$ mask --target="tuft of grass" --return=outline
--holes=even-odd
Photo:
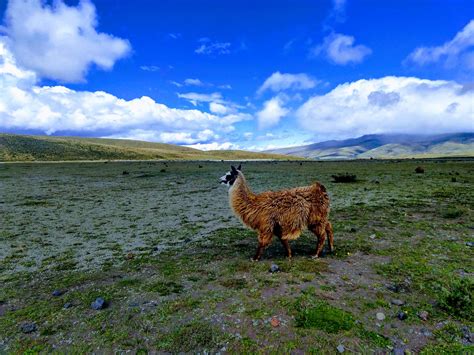
[[[457,207],[448,207],[446,210],[442,211],[442,217],[448,219],[454,219],[459,217],[463,215],[464,213],[465,212],[461,209]]]
[[[335,307],[323,301],[316,301],[313,305],[298,309],[296,316],[296,326],[303,328],[316,328],[324,331],[328,333],[336,333],[342,330],[348,330],[352,329],[355,323],[351,314]]]
[[[196,352],[200,350],[216,350],[223,340],[223,335],[221,331],[210,324],[205,322],[195,321],[194,322],[183,325],[171,332],[161,337],[157,344],[157,349],[168,351],[172,353],[189,352]]]
[[[460,279],[455,279],[447,288],[443,287],[441,289],[441,295],[439,302],[440,307],[450,314],[456,316],[458,316],[470,320],[474,320],[474,305],[473,301],[474,295],[474,280],[467,278]]]
[[[165,296],[169,295],[173,293],[181,293],[183,289],[183,286],[173,281],[159,281],[148,284],[144,287],[146,291],[153,292],[155,292],[161,295],[161,296]]]
[[[233,279],[228,279],[221,281],[221,285],[222,285],[227,288],[238,289],[242,289],[246,287],[247,287],[248,284],[246,280],[241,278],[231,278]]]

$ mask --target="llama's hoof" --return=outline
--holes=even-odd
[[[315,255],[313,255],[312,254],[311,259],[319,259],[319,257],[316,253]]]
[[[250,258],[250,261],[253,262],[258,262],[259,260],[260,259]]]

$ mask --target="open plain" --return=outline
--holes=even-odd
[[[46,351],[71,352],[207,352],[285,353],[353,351],[385,353],[409,351],[427,353],[465,353],[473,351],[474,236],[474,159],[439,160],[426,160],[318,162],[244,162],[243,170],[252,189],[257,192],[307,185],[316,180],[325,185],[331,197],[331,220],[334,227],[336,252],[315,260],[309,258],[316,245],[315,237],[309,231],[291,244],[295,256],[288,261],[279,242],[275,239],[259,263],[249,261],[256,248],[256,233],[243,227],[229,209],[227,187],[218,184],[218,178],[229,170],[230,162],[168,162],[24,163],[0,165],[0,352],[31,353]],[[356,174],[357,180],[351,183],[334,183],[331,176],[344,173]],[[105,308],[98,310],[90,306],[99,296],[105,300]],[[279,272],[268,272],[272,264],[277,264]],[[425,172],[415,173],[416,167],[422,167]]]

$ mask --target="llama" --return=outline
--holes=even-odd
[[[292,254],[289,241],[297,239],[305,227],[319,238],[313,258],[319,257],[322,251],[327,236],[330,252],[334,251],[332,226],[328,219],[329,211],[329,198],[324,186],[317,182],[310,186],[300,187],[275,192],[271,191],[256,194],[251,191],[241,170],[241,165],[236,169],[233,165],[230,172],[220,178],[220,183],[225,184],[229,187],[230,205],[233,211],[245,225],[258,232],[258,245],[256,253],[252,260],[256,261],[260,260],[264,250],[270,243],[274,234],[278,237],[286,251],[287,256],[291,258]]]

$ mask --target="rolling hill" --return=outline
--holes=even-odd
[[[318,160],[335,159],[404,158],[424,158],[439,157],[474,156],[474,133],[456,133],[454,134],[430,135],[407,135],[403,134],[391,135],[386,134],[374,135],[366,135],[356,138],[338,141],[334,140],[301,146],[277,149],[266,151],[270,153],[285,154]]]
[[[280,155],[268,153],[258,153],[243,151],[203,151],[196,149],[169,144],[117,139],[88,138],[68,137],[36,136],[8,134],[0,134],[0,161],[68,161],[91,160],[145,160],[156,159],[179,160],[205,160],[222,159],[226,160],[239,159],[275,159],[286,160],[291,158],[287,155]]]

